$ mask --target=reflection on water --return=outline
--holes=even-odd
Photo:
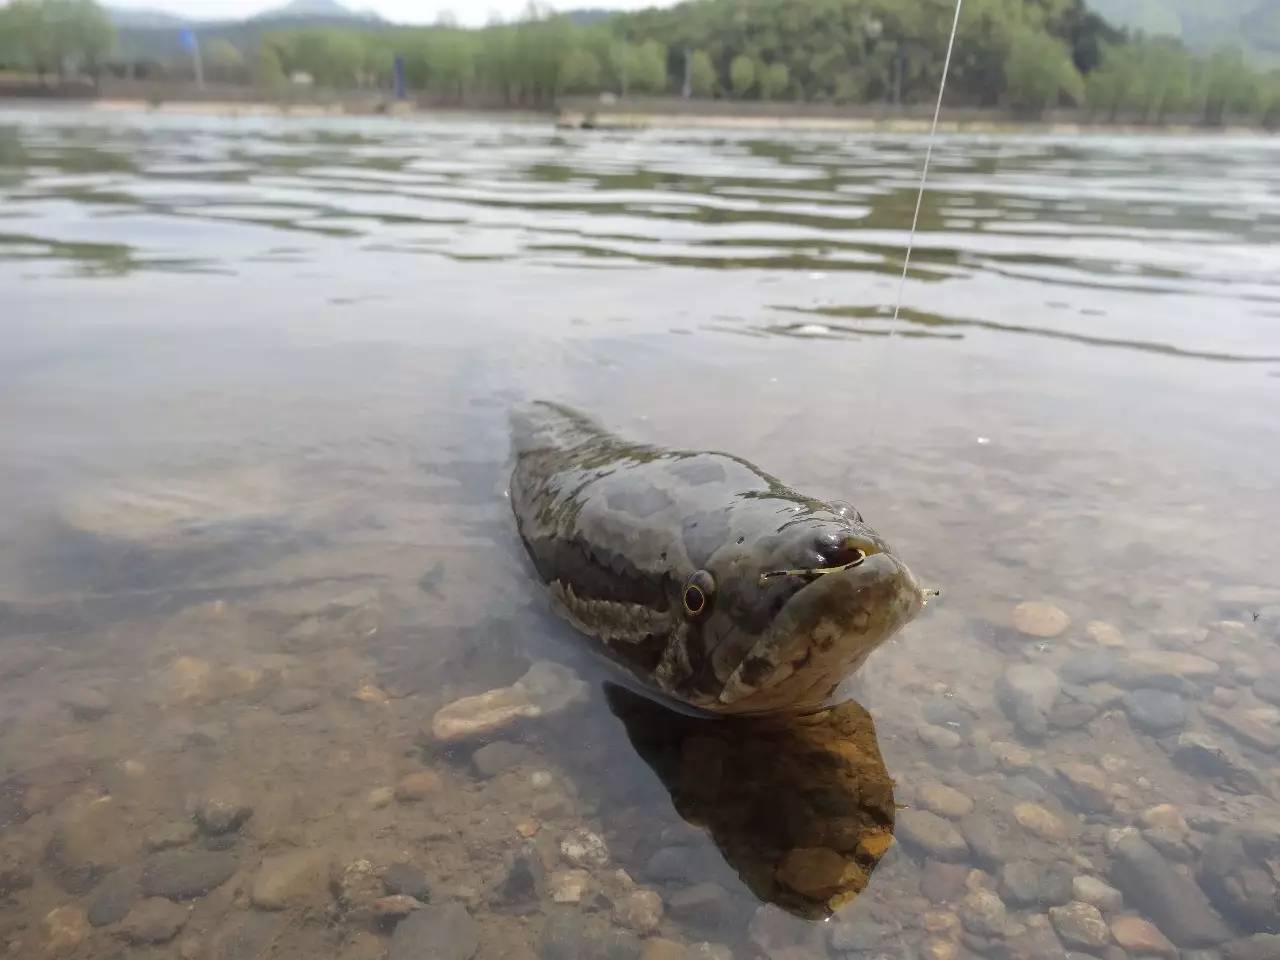
[[[473,958],[911,958],[1255,960],[1275,956],[1280,805],[1280,537],[1275,536],[1280,338],[1280,151],[1271,140],[1024,136],[944,138],[902,315],[889,319],[922,146],[915,138],[826,133],[695,132],[573,133],[494,119],[244,119],[66,112],[0,114],[0,838],[0,951],[16,957],[242,960]],[[564,401],[643,443],[733,452],[817,497],[850,501],[944,598],[866,663],[845,706],[806,723],[693,721],[613,688],[620,679],[554,617],[516,539],[508,502],[507,409],[535,397]]]
[[[689,822],[708,830],[726,860],[756,896],[802,916],[822,918],[850,902],[866,887],[867,878],[891,843],[895,812],[892,783],[880,754],[871,716],[854,700],[806,718],[706,719],[677,714],[620,687],[608,688],[609,707],[621,719],[636,750],[671,792],[674,808]]]

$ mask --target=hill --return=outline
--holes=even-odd
[[[1177,37],[1193,51],[1202,53],[1224,46],[1238,46],[1256,59],[1280,64],[1280,5],[1274,0],[1124,0],[1089,0],[1089,6],[1116,25],[1153,35]]]

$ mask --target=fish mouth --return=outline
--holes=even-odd
[[[888,552],[863,552],[863,556],[841,564],[797,570],[771,571],[761,575],[761,584],[775,576],[799,576],[807,580],[787,602],[770,627],[733,670],[719,693],[717,707],[725,712],[772,712],[817,709],[824,705],[839,683],[861,666],[869,654],[920,612],[932,591],[923,591],[906,565]]]

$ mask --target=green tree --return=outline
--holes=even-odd
[[[242,79],[245,71],[245,60],[238,48],[224,37],[215,37],[202,45],[202,55],[205,68],[210,78],[228,82],[236,82]]]
[[[561,69],[562,90],[572,93],[594,93],[600,91],[602,74],[601,66],[595,54],[585,48],[575,48],[569,52]]]
[[[1065,46],[1047,34],[1023,27],[1013,35],[1005,68],[1005,79],[1010,104],[1020,111],[1037,116],[1047,108],[1056,105],[1063,96],[1078,104],[1084,101],[1085,94],[1084,83]]]
[[[0,23],[0,47],[8,47],[8,57],[16,66],[31,70],[42,80],[49,72],[61,75],[69,68],[79,69],[96,77],[114,42],[115,30],[101,8],[91,0],[15,0],[1,12],[5,15]]]
[[[628,45],[626,54],[628,87],[631,92],[648,93],[661,93],[667,88],[667,52],[665,46],[652,39],[639,45]]]
[[[289,82],[283,63],[280,49],[270,40],[265,38],[259,44],[254,57],[251,74],[254,86],[266,92],[277,94],[286,88]]]
[[[1257,91],[1254,78],[1239,48],[1224,48],[1215,52],[1203,65],[1201,71],[1201,96],[1203,104],[1203,119],[1206,124],[1217,126],[1223,124],[1231,114],[1246,112],[1252,108]]]
[[[711,59],[705,50],[698,49],[692,52],[689,68],[691,92],[693,96],[705,98],[714,95],[717,82],[717,75]]]
[[[756,68],[754,60],[745,54],[740,54],[732,59],[730,66],[730,84],[735,96],[745,98],[756,85]]]
[[[782,97],[787,91],[790,81],[789,71],[786,65],[782,63],[774,63],[759,71],[761,95],[765,99],[770,100]]]

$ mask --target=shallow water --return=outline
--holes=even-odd
[[[1240,960],[1247,935],[1280,931],[1280,682],[1280,536],[1280,143],[1248,139],[949,137],[940,142],[901,318],[889,318],[923,140],[848,134],[551,131],[544,122],[250,119],[0,112],[0,544],[0,940],[18,957],[480,957],[922,957],[1173,956]],[[712,724],[671,714],[627,692],[549,612],[515,539],[505,498],[508,407],[533,397],[561,400],[644,442],[733,451],[816,496],[852,501],[942,599],[873,658],[850,686],[851,704],[805,724]],[[570,667],[587,686],[566,709],[492,734],[505,748],[439,741],[432,717],[457,699],[511,683],[546,659]],[[409,864],[428,901],[392,940],[387,902]],[[140,889],[184,904],[136,906]]]

